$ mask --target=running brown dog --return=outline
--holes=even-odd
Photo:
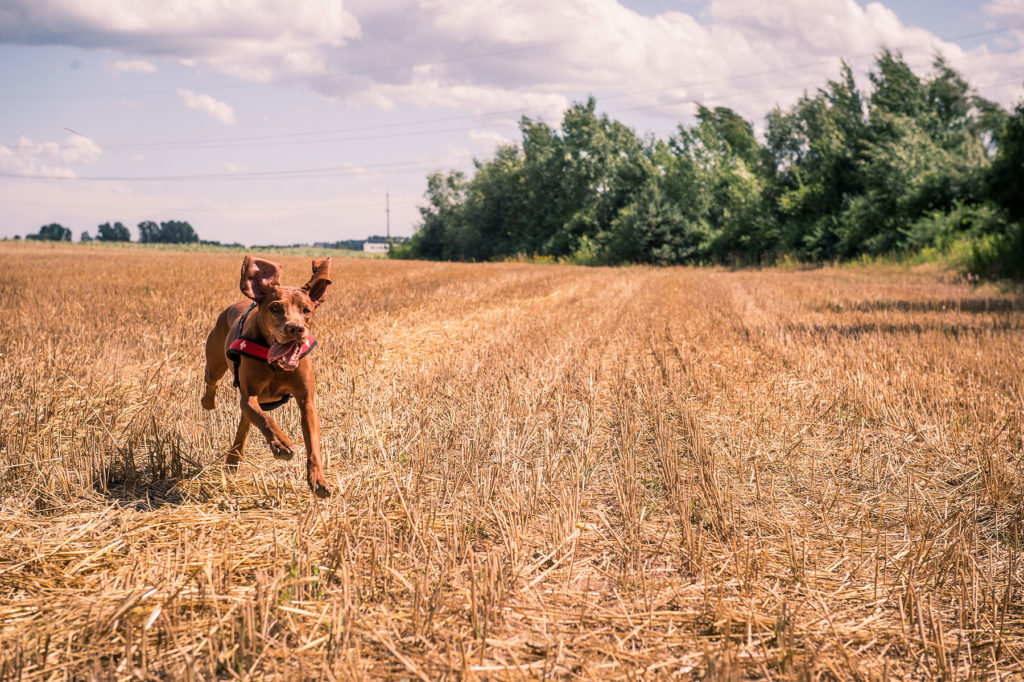
[[[240,290],[251,301],[242,301],[231,306],[220,314],[206,344],[205,392],[200,402],[207,410],[214,409],[217,387],[230,365],[234,365],[234,383],[240,390],[241,417],[234,441],[226,459],[226,466],[236,468],[241,458],[250,426],[254,424],[264,435],[275,458],[289,460],[294,456],[295,447],[268,412],[295,397],[301,413],[301,422],[307,455],[307,484],[316,496],[323,498],[330,496],[321,461],[319,418],[314,402],[315,384],[312,359],[309,355],[316,343],[309,331],[315,310],[324,301],[330,280],[330,258],[313,262],[313,275],[303,287],[280,286],[282,265],[246,255],[241,269]]]

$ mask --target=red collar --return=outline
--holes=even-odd
[[[237,335],[227,352],[228,357],[234,362],[236,371],[235,385],[238,386],[237,375],[237,367],[240,360],[240,355],[244,355],[265,361],[267,361],[270,349],[253,339],[241,336],[246,319],[251,312],[258,307],[254,301],[239,319]],[[310,335],[301,348],[300,359],[309,353],[316,344],[315,338]]]
[[[247,356],[266,361],[269,353],[269,348],[249,338],[240,337],[235,339],[229,348],[229,351],[234,351]],[[307,340],[300,348],[301,353],[300,358],[306,355],[316,346],[316,340],[310,335]]]

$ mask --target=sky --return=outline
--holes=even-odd
[[[416,228],[428,173],[439,170],[472,170],[472,160],[488,158],[498,144],[519,141],[517,123],[523,115],[557,125],[566,106],[593,95],[599,110],[643,133],[663,137],[694,120],[695,102],[732,107],[760,127],[773,106],[786,107],[837,74],[842,57],[851,63],[863,88],[874,56],[884,47],[900,51],[918,73],[927,73],[936,54],[942,54],[982,95],[1011,108],[1024,97],[1024,0],[889,0],[885,3],[850,0],[393,0],[160,0],[3,0],[0,11],[0,238],[32,233],[51,221],[95,235],[98,223],[120,221],[133,230],[140,221],[188,220],[203,238],[251,245],[329,242],[385,233],[389,200],[391,235],[409,236]]]

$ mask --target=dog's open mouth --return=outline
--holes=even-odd
[[[295,341],[284,344],[279,343],[275,341],[268,351],[267,362],[270,363],[278,362],[281,367],[287,369],[294,369],[298,367],[301,357],[303,344]]]

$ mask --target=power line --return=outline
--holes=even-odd
[[[367,135],[301,140],[287,140],[269,141],[255,144],[231,141],[218,144],[206,144],[197,146],[179,145],[164,146],[160,143],[156,143],[157,146],[140,146],[127,148],[134,150],[208,149],[225,149],[285,146],[291,146],[356,141],[409,137],[477,129],[481,127],[499,127],[493,124],[479,124],[474,125],[390,133],[375,135]],[[104,149],[119,149],[105,146]]]
[[[289,212],[307,210],[336,209],[371,208],[379,208],[379,202],[373,203],[297,205],[226,207],[207,207],[179,206],[155,207],[147,206],[138,210],[150,213],[192,212],[253,212],[284,211]],[[65,210],[88,210],[102,208],[95,205],[77,204],[55,204],[51,202],[39,202],[11,201],[5,200],[4,205],[15,205],[41,207]],[[419,200],[390,201],[391,205],[415,205]]]
[[[366,169],[374,169],[389,173],[404,172],[420,172],[425,168],[437,167],[437,161],[418,160],[383,164],[368,164],[353,168],[341,168],[333,166],[287,170],[257,171],[167,175],[135,176],[73,176],[40,174],[32,175],[25,175],[7,172],[0,173],[0,178],[16,178],[24,180],[75,181],[134,182],[159,182],[260,179],[268,180],[307,179],[366,175]],[[408,167],[407,171],[396,171],[403,167]]]
[[[362,165],[357,167],[341,167],[331,166],[302,169],[146,176],[97,176],[73,177],[57,175],[26,175],[0,171],[0,178],[14,178],[27,180],[83,181],[152,182],[206,181],[211,180],[259,180],[308,179],[364,175],[368,169],[394,174],[408,174],[412,172],[420,172],[425,168],[437,167],[437,161],[416,160],[412,161]],[[819,84],[815,82],[772,85],[759,88],[735,90],[717,95],[704,95],[700,97],[685,97],[666,102],[607,110],[606,114],[671,107],[703,101],[715,101],[762,92],[798,88],[809,88]],[[418,131],[314,141],[322,144],[330,142],[414,136],[476,129],[480,126],[462,126],[426,131]],[[979,84],[975,87],[986,87],[1024,80],[1016,77]],[[308,143],[308,140],[289,144]]]
[[[307,76],[299,76],[276,79],[260,82],[246,82],[204,86],[204,91],[222,91],[266,86],[283,85],[299,82],[314,82],[412,69],[500,56],[579,42],[580,38],[570,40],[546,42],[463,56],[395,66],[381,67],[356,71]],[[63,94],[11,95],[0,95],[0,101],[32,100],[82,99],[147,96],[175,93],[179,88],[162,88],[158,89],[122,92]]]
[[[472,125],[367,135],[334,137],[299,140],[288,140],[279,138],[324,134],[329,131],[314,133],[300,133],[244,138],[233,138],[216,141],[212,140],[207,143],[161,142],[133,145],[118,144],[104,145],[104,150],[149,150],[257,148],[283,146],[291,146],[412,137],[487,128],[507,127],[506,124],[482,123]],[[652,90],[638,91],[598,98],[602,103],[639,94],[651,94],[686,87],[692,87],[730,81],[769,73],[787,71],[795,69],[780,69],[773,71],[759,72],[732,77]],[[675,104],[700,101],[706,99],[798,87],[814,87],[818,82],[810,83],[773,85],[760,88],[738,90],[718,96],[707,95],[676,100]],[[484,115],[471,114],[459,116],[429,119],[418,122],[383,124],[346,129],[338,129],[337,132],[367,130],[403,127],[422,123],[461,120],[479,118]],[[674,103],[659,103],[610,110],[606,113],[612,113],[670,106]],[[486,115],[518,113],[525,115],[530,109],[516,109],[490,113]],[[249,142],[260,139],[264,142]]]
[[[273,140],[330,135],[380,129],[408,127],[433,123],[507,115],[525,115],[532,111],[536,111],[536,107],[517,108],[446,117],[441,117],[403,122],[311,131],[292,132],[269,135],[166,141],[104,143],[103,148],[127,150],[205,148],[228,148],[234,146],[281,146],[284,142],[268,142]],[[599,99],[604,102],[634,96],[723,83],[828,65],[841,57],[837,55],[824,60],[819,60],[788,66],[743,73],[721,78],[684,82],[657,88],[627,91],[614,94],[602,95]],[[410,67],[386,67],[344,75],[361,75],[424,65],[448,63],[530,49],[536,49],[577,41],[564,41],[560,43],[545,43],[467,57],[461,57],[414,65]],[[943,42],[956,42],[1003,33],[1022,28],[1024,23],[1001,28],[938,39]],[[349,141],[353,139],[382,139],[391,135],[384,135],[372,138],[349,138],[297,141],[292,144],[306,144],[324,142]],[[873,57],[878,52],[872,51],[844,57],[851,60]],[[328,76],[284,79],[270,82],[272,84],[329,77]],[[243,83],[237,86],[246,87],[265,84]],[[991,55],[976,55],[964,58],[968,60]],[[448,132],[467,128],[423,132]],[[396,137],[419,133],[397,133]],[[263,145],[252,142],[269,141]],[[3,100],[18,96],[0,97]],[[342,75],[336,75],[329,78],[336,78]]]
[[[369,164],[353,168],[323,167],[288,170],[146,176],[96,176],[74,177],[54,175],[35,175],[29,176],[12,173],[0,173],[0,178],[15,178],[25,180],[72,181],[162,182],[229,180],[266,180],[311,179],[366,175],[366,169],[375,169],[384,174],[401,175],[421,172],[425,169],[436,168],[442,159],[431,161],[419,160],[381,164]],[[673,107],[689,103],[696,103],[702,100],[713,101],[761,92],[814,86],[816,83],[791,84],[728,92],[714,96],[682,98],[674,101],[625,108],[604,112],[610,114],[646,109]],[[1021,81],[1018,76],[982,84],[978,87],[985,87]]]
[[[310,137],[320,135],[328,135],[393,128],[398,128],[462,120],[521,114],[532,109],[519,107],[513,109],[422,119],[411,121],[377,124],[312,131],[300,131],[267,135],[212,138],[171,141],[104,143],[104,149],[151,149],[174,148],[204,148],[208,145],[213,146],[226,145],[232,143],[246,143],[300,137]]]
[[[702,97],[688,97],[668,102],[664,102],[647,105],[641,105],[611,110],[604,113],[610,114],[647,109],[678,106],[682,104],[691,103],[695,104],[705,101],[714,101],[733,98],[737,96],[777,90],[786,90],[794,88],[803,88],[820,87],[819,83],[815,81],[802,84],[775,85],[749,90],[734,91],[720,95],[709,95]],[[1024,83],[1024,77],[1014,77],[980,84],[975,87],[989,87],[1014,82]]]
[[[230,138],[217,138],[141,143],[104,143],[104,148],[110,150],[211,149],[245,148],[317,144],[419,136],[476,129],[483,125],[490,128],[499,126],[482,124],[426,130],[402,132],[369,136],[326,138],[287,141],[294,138],[382,129],[406,127],[433,123],[516,114],[526,115],[532,108],[517,108],[471,114],[403,122],[323,130]],[[723,78],[687,82],[659,88],[629,91],[599,97],[602,102],[640,95],[728,82],[766,75],[770,75],[825,65],[834,61],[835,57],[825,60],[738,74]],[[614,110],[607,113],[661,108],[714,97],[706,95],[695,99],[687,98],[673,102],[642,105]],[[1005,32],[1019,27],[1013,26],[969,34],[939,40],[952,42]],[[783,85],[749,90],[737,91],[741,93],[753,93],[769,90],[781,90],[792,86]],[[851,56],[847,59],[859,59],[874,56],[874,52]],[[798,87],[814,87],[814,83]],[[0,178],[12,175],[0,174]]]
[[[210,149],[216,148],[278,146],[285,144],[304,144],[400,137],[431,133],[459,131],[480,127],[476,125],[421,131],[414,131],[383,135],[288,141],[276,141],[299,137],[307,137],[392,128],[408,127],[433,123],[508,115],[525,115],[532,111],[536,111],[536,107],[522,107],[513,109],[497,110],[479,113],[392,123],[312,131],[294,132],[269,135],[170,141],[104,143],[104,149],[117,150],[185,149],[189,148]],[[715,84],[759,76],[798,70],[830,63],[832,59],[822,61],[745,73],[718,79],[680,83],[656,89],[630,91],[609,95],[603,95],[598,98],[602,102],[629,97],[640,94],[652,94],[681,88]],[[265,141],[259,145],[251,143]]]

